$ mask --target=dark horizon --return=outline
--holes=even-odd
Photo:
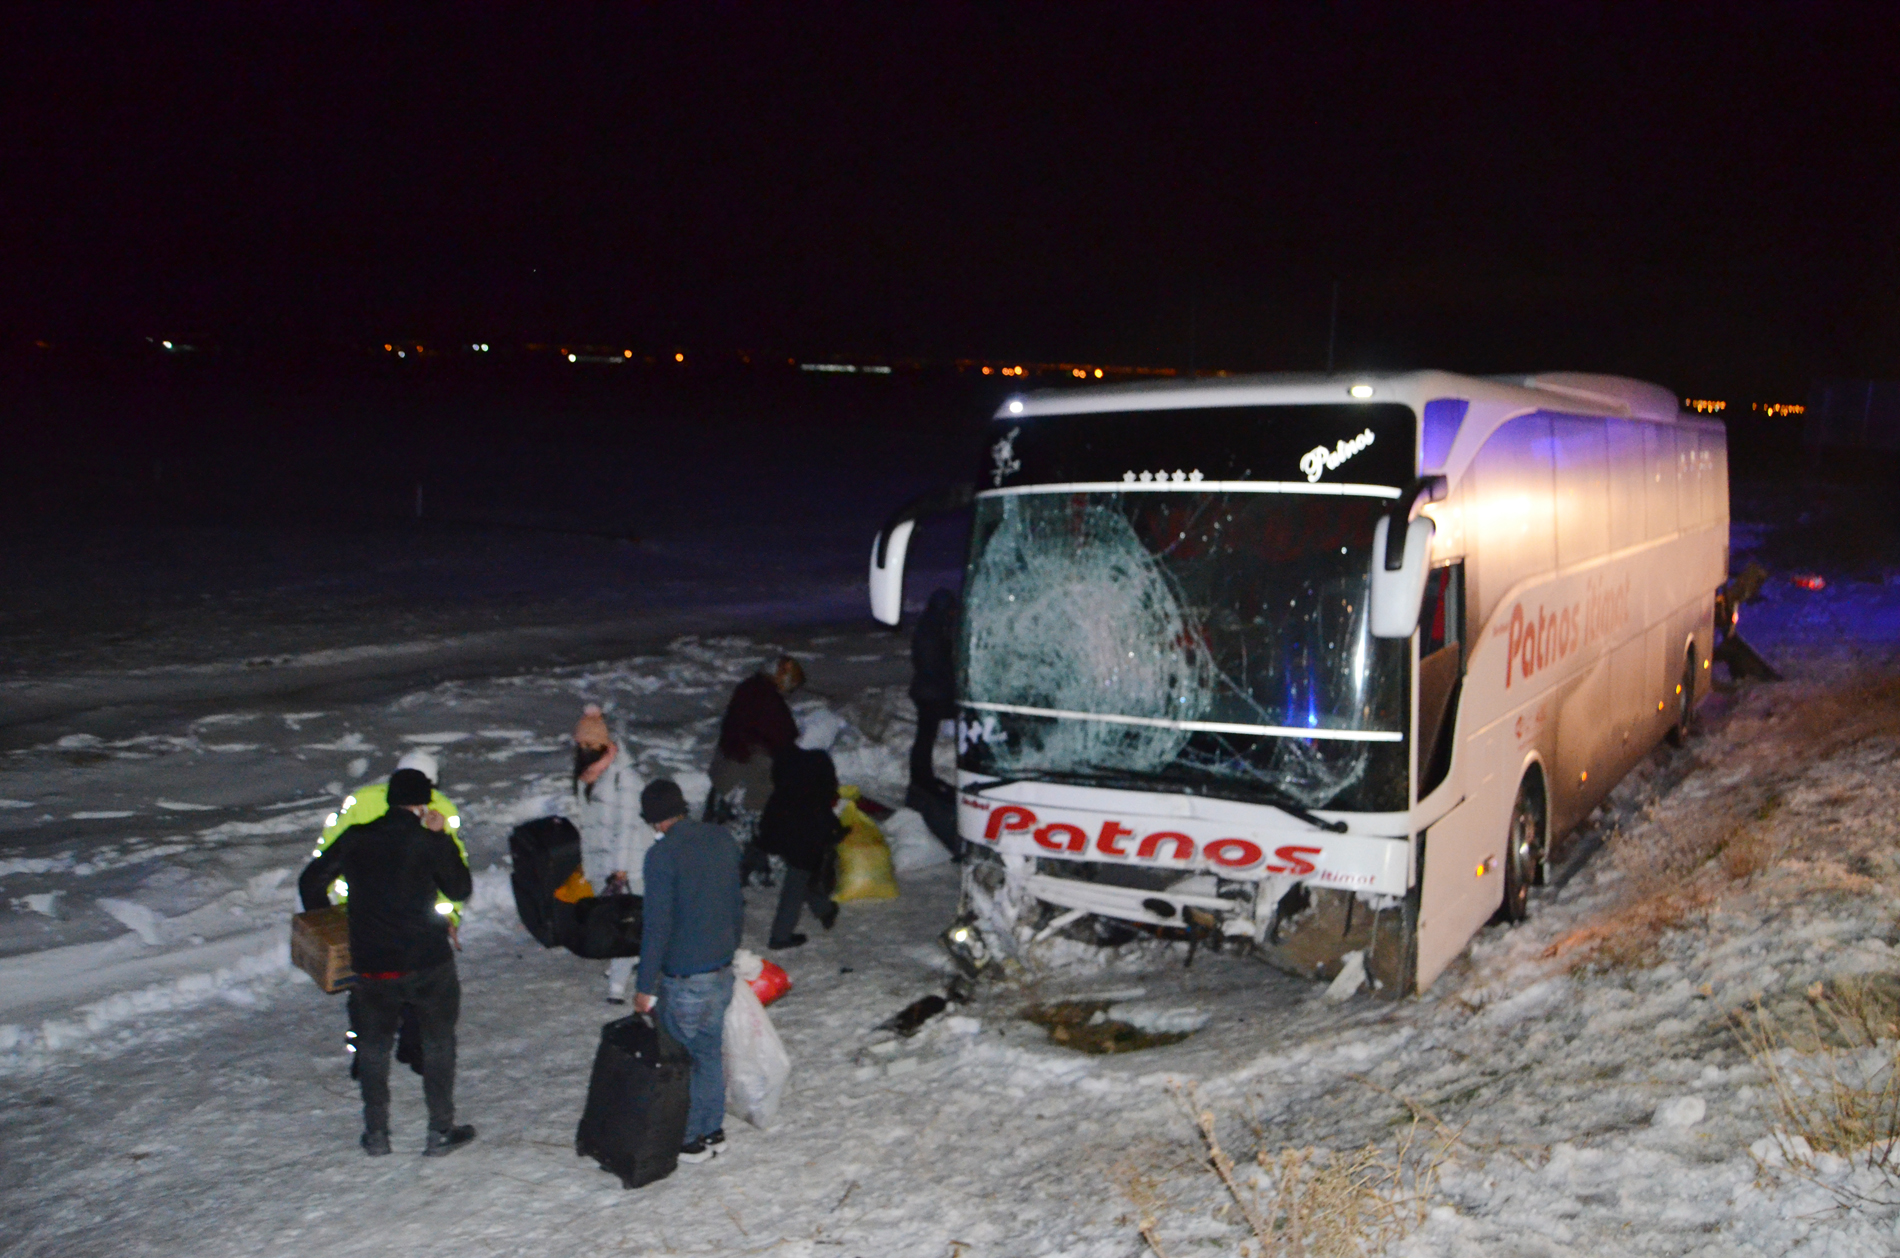
[[[1900,376],[1900,208],[1891,19],[1877,7],[1555,5],[1531,11],[1347,4],[1297,7],[930,9],[641,8],[106,6],[11,15],[0,334],[13,343],[176,335],[301,339],[567,340],[905,358],[1108,362],[1236,370],[1317,370],[1326,364],[1333,284],[1340,286],[1335,358],[1342,369],[1597,370],[1655,379],[1683,393],[1798,398],[1818,376]]]

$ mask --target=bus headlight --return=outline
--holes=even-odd
[[[939,937],[939,941],[950,955],[953,961],[967,976],[974,978],[995,960],[973,912],[966,912],[958,917]]]

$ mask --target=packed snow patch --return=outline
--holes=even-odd
[[[163,918],[148,907],[129,901],[113,898],[101,898],[95,901],[99,908],[137,934],[147,946],[160,946],[164,941],[162,934]]]
[[[1681,1129],[1690,1127],[1702,1121],[1707,1112],[1707,1104],[1702,1097],[1689,1095],[1669,1099],[1657,1107],[1652,1118],[1652,1124],[1657,1127]]]
[[[950,852],[936,837],[920,813],[908,808],[900,808],[880,824],[891,851],[894,871],[903,873],[946,863],[950,860]]]
[[[1096,1016],[1097,1020],[1123,1022],[1140,1030],[1153,1033],[1192,1033],[1206,1026],[1212,1015],[1197,1006],[1183,1006],[1151,1001],[1113,1004]]]

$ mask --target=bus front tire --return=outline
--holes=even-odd
[[[1547,811],[1542,779],[1533,771],[1527,774],[1521,783],[1513,809],[1507,835],[1507,850],[1504,863],[1505,884],[1500,914],[1506,922],[1521,922],[1527,917],[1530,887],[1537,881],[1539,868],[1543,859]]]

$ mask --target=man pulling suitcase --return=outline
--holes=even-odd
[[[722,1031],[734,984],[732,961],[744,928],[738,843],[723,826],[689,820],[686,800],[677,783],[663,779],[650,783],[641,795],[641,816],[661,837],[647,850],[643,865],[645,890],[644,919],[634,1009],[642,1014],[656,1008],[661,1028],[691,1055],[690,1099],[680,1161],[706,1162],[724,1149],[723,1114],[725,1106]]]

